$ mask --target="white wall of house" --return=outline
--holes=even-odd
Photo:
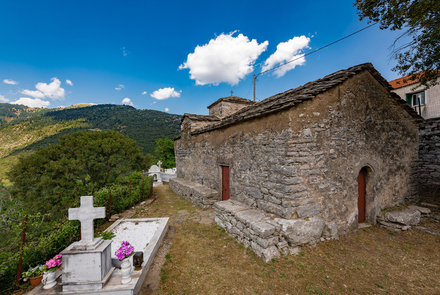
[[[440,85],[437,85],[426,90],[424,90],[424,87],[420,87],[413,89],[416,84],[410,85],[395,89],[392,91],[400,96],[403,100],[407,100],[407,95],[411,95],[419,93],[424,92],[425,102],[421,104],[421,116],[425,119],[436,118],[440,117]],[[411,103],[413,107],[416,103],[412,101]],[[419,109],[417,106],[417,111],[419,114]],[[438,78],[438,82],[440,83],[440,78]]]

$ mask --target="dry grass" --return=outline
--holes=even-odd
[[[265,263],[250,250],[237,243],[214,223],[207,224],[206,217],[210,212],[203,211],[173,193],[167,186],[155,188],[158,199],[146,208],[138,207],[136,217],[160,217],[171,216],[171,224],[175,229],[172,245],[162,270],[158,294],[350,294],[440,294],[440,239],[417,229],[407,232],[395,234],[378,227],[372,227],[354,232],[340,238],[340,240],[320,243],[313,247],[304,247],[300,255],[278,258],[269,263]],[[440,231],[440,226],[438,222],[430,220],[421,225]]]

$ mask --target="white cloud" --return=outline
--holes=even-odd
[[[130,98],[125,98],[122,100],[122,104],[125,105],[133,106],[133,104]]]
[[[187,61],[179,66],[179,70],[184,69],[189,69],[190,78],[196,81],[196,85],[212,84],[217,85],[223,81],[232,85],[238,84],[240,80],[253,71],[253,66],[256,60],[266,49],[270,42],[266,41],[260,44],[254,38],[251,42],[249,38],[241,34],[233,38],[235,31],[228,34],[222,34],[210,40],[208,44],[196,47],[193,53],[188,54]]]
[[[121,48],[121,49],[124,57],[131,53],[131,52],[126,49],[126,47],[125,47]]]
[[[33,91],[25,89],[25,90],[20,91],[20,93],[25,94],[23,95],[31,96],[35,98],[39,98],[41,99],[45,98],[45,96],[42,92],[38,91]]]
[[[6,99],[3,95],[0,95],[0,103],[6,103],[10,100],[8,99]]]
[[[119,84],[119,86],[114,89],[118,91],[119,91],[124,88],[125,88],[125,86],[121,84]]]
[[[5,79],[4,78],[3,83],[7,84],[14,85],[18,84],[18,82],[11,79]]]
[[[34,107],[38,108],[43,107],[47,107],[51,104],[50,103],[49,101],[44,101],[38,98],[33,99],[31,98],[23,97],[18,100],[13,102],[10,102],[10,104],[16,104],[25,105],[29,107]]]
[[[73,86],[73,82],[72,84],[71,80],[66,79],[66,84],[71,85],[69,86]]]
[[[175,88],[166,87],[168,88],[165,88],[159,89],[153,92],[150,96],[159,100],[163,100],[167,99],[171,97],[180,97],[180,93],[183,91],[178,92],[173,89]]]
[[[40,82],[36,84],[36,89],[38,90],[29,90],[27,89],[20,91],[23,94],[37,98],[41,99],[45,98],[49,98],[53,100],[64,100],[65,91],[64,89],[60,87],[61,83],[61,81],[55,77],[53,77],[51,83],[49,84],[41,82]]]
[[[147,91],[145,91],[141,93],[143,94],[141,95],[146,95],[147,93]]]
[[[169,108],[165,108],[165,112],[169,112]]]
[[[36,84],[36,89],[42,92],[45,96],[45,97],[50,98],[53,100],[64,100],[65,91],[64,89],[60,87],[61,83],[56,77],[54,77],[50,80],[54,81],[49,84],[43,83],[41,82]]]
[[[306,48],[310,48],[308,45],[311,39],[303,35],[299,37],[295,37],[291,39],[286,42],[282,42],[277,45],[277,50],[266,60],[264,65],[262,71],[268,70],[276,66],[292,60],[297,59],[277,69],[273,72],[279,77],[283,76],[286,72],[293,69],[298,65],[302,65],[306,62],[304,55],[299,53]]]

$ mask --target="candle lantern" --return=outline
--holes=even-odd
[[[142,266],[143,260],[143,253],[141,250],[140,252],[136,252],[133,257],[133,265],[135,268],[135,270],[139,270]]]

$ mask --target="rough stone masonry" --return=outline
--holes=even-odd
[[[365,200],[365,220],[374,224],[379,210],[405,201],[417,199],[418,123],[422,120],[406,103],[390,91],[390,86],[370,64],[362,64],[327,76],[294,89],[275,95],[257,103],[238,101],[237,106],[231,114],[222,117],[210,112],[205,121],[201,115],[185,114],[182,119],[182,135],[174,140],[178,178],[170,181],[170,187],[177,193],[199,204],[214,204],[217,223],[245,245],[250,247],[264,259],[295,251],[296,247],[328,238],[335,238],[357,227],[359,218],[358,189],[357,179],[361,170],[366,171]],[[229,181],[230,201],[221,201],[223,185],[222,169],[229,166]],[[200,191],[202,186],[210,190],[208,194],[193,192]],[[213,105],[220,110],[223,98]],[[258,226],[269,229],[263,232]],[[228,99],[229,106],[234,100]]]
[[[420,124],[419,134],[420,138],[419,156],[420,162],[420,172],[418,177],[420,186],[420,189],[435,188],[440,188],[440,118],[433,118],[435,119],[430,119]]]

